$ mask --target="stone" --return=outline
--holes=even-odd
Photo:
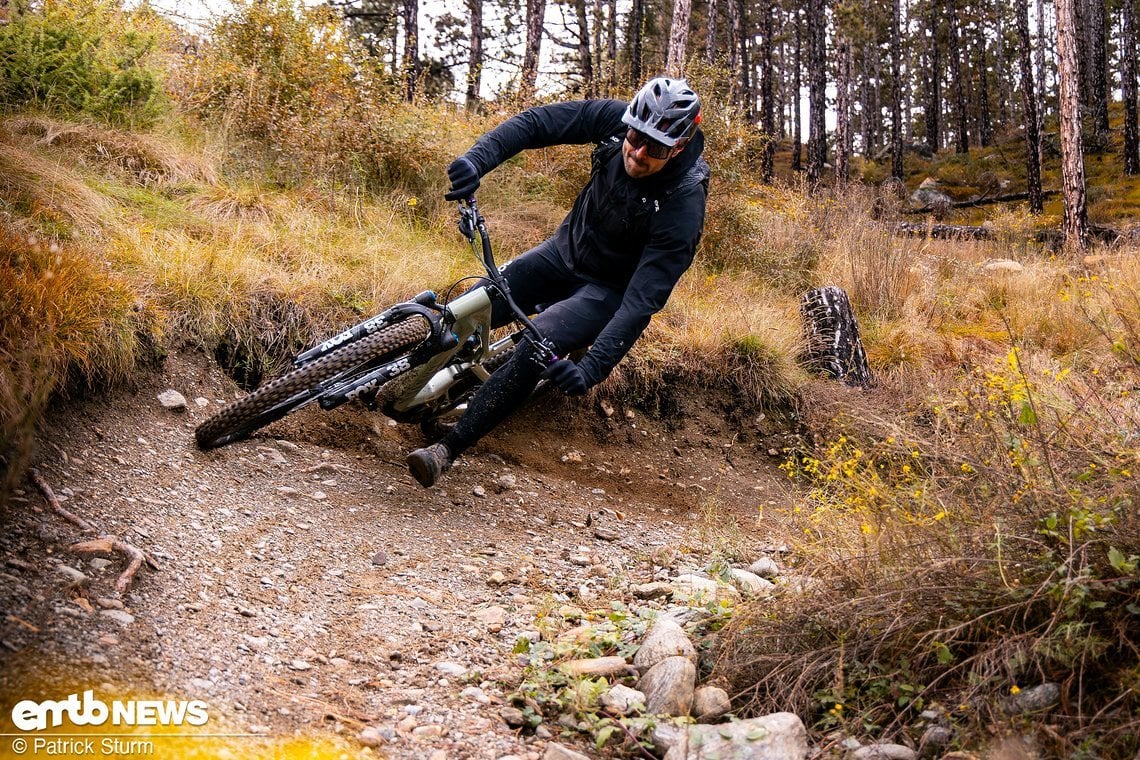
[[[775,588],[775,584],[771,581],[754,574],[748,571],[739,569],[731,569],[730,576],[733,585],[746,596],[759,596],[769,593]]]
[[[705,723],[711,723],[722,717],[731,710],[731,702],[727,692],[723,688],[712,686],[703,686],[695,690],[691,712],[698,722]]]
[[[568,748],[555,742],[547,744],[545,752],[542,756],[542,760],[591,760],[588,756]]]
[[[987,262],[983,267],[983,270],[988,273],[1005,274],[1014,274],[1022,272],[1024,268],[1023,265],[1016,261],[1007,259],[1000,259]]]
[[[1060,687],[1057,683],[1048,682],[1034,687],[1021,690],[1004,701],[1003,708],[1007,714],[1014,715],[1044,711],[1056,705],[1060,700]]]
[[[383,737],[378,729],[372,726],[368,726],[361,730],[358,736],[358,740],[363,746],[374,748],[378,747],[384,743]]]
[[[526,718],[521,710],[512,706],[505,706],[500,711],[500,716],[509,727],[516,728],[522,727],[526,722]]]
[[[76,584],[81,584],[86,582],[88,578],[82,571],[65,564],[60,564],[56,566],[56,571],[70,582]]]
[[[673,581],[673,597],[682,596],[692,599],[712,599],[729,598],[734,600],[738,598],[739,594],[734,588],[720,585],[716,581],[693,574],[680,574]]]
[[[658,581],[644,584],[636,584],[631,587],[631,591],[635,598],[649,600],[666,596],[673,592],[673,587],[670,583]]]
[[[443,661],[434,664],[435,669],[447,675],[455,677],[463,676],[467,671],[466,667],[458,663]]]
[[[918,755],[914,750],[902,745],[890,743],[878,743],[866,745],[854,751],[851,756],[853,760],[917,760]]]
[[[499,586],[505,584],[507,581],[506,576],[500,571],[494,571],[488,578],[487,582],[491,585]]]
[[[559,668],[564,672],[575,677],[594,676],[608,676],[626,674],[630,668],[623,657],[617,656],[604,657],[572,660],[561,664]]]
[[[371,564],[374,566],[384,566],[388,561],[388,554],[382,550],[374,554],[371,559]]]
[[[949,209],[952,203],[952,199],[939,189],[940,185],[938,181],[931,177],[927,177],[909,197],[910,203],[916,208]]]
[[[696,678],[696,667],[690,658],[682,656],[674,656],[662,660],[649,669],[638,682],[637,688],[646,695],[646,709],[648,713],[682,716],[688,715],[691,707],[694,694]]]
[[[919,743],[919,757],[929,759],[940,757],[945,747],[949,745],[953,738],[953,730],[949,727],[938,725],[931,725],[925,731]]]
[[[163,408],[173,411],[185,411],[187,407],[187,400],[184,395],[177,391],[172,389],[167,389],[158,394],[157,398]]]
[[[486,630],[491,633],[496,633],[502,630],[506,620],[506,612],[501,606],[492,606],[484,609],[477,610],[474,614],[475,619],[482,623]]]
[[[598,527],[594,529],[594,535],[597,539],[609,542],[617,541],[622,535],[616,530],[604,527]]]
[[[618,715],[626,715],[643,710],[645,706],[646,698],[644,693],[621,684],[616,684],[600,698],[601,704],[608,712]]]
[[[111,560],[97,557],[89,560],[89,564],[93,570],[98,571],[104,570],[112,564]]]
[[[100,611],[101,615],[111,619],[123,626],[127,626],[133,623],[135,619],[133,615],[121,609],[105,609]]]
[[[750,573],[769,580],[775,577],[779,574],[779,569],[777,563],[771,557],[761,557],[751,564],[747,569]]]
[[[658,618],[634,656],[633,665],[642,671],[649,669],[666,658],[678,656],[695,659],[696,653],[693,644],[679,624],[667,618]]]
[[[685,727],[661,724],[653,731],[653,741],[660,746],[669,748],[665,760],[779,760],[805,760],[808,752],[807,731],[799,717],[791,713],[782,712],[750,719],[715,725],[700,724]]]
[[[448,731],[447,727],[439,724],[428,724],[417,726],[411,730],[412,735],[418,738],[438,738],[444,736]]]

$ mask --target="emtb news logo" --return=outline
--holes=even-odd
[[[65,718],[74,726],[100,726],[109,722],[116,726],[180,726],[184,725],[201,726],[209,722],[208,705],[200,700],[185,701],[165,700],[112,700],[110,704],[96,698],[92,689],[80,694],[72,694],[63,700],[22,700],[12,708],[12,721],[20,731],[38,731],[63,725]]]

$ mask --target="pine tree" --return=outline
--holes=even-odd
[[[1077,25],[1075,0],[1056,0],[1056,24],[1060,97],[1059,101],[1064,207],[1063,232],[1066,246],[1073,250],[1083,252],[1088,245],[1086,189],[1081,138],[1078,44],[1076,39]]]
[[[1137,37],[1135,13],[1135,0],[1121,0],[1121,21],[1121,79],[1124,110],[1123,143],[1123,161],[1125,174],[1140,174],[1140,148],[1138,136],[1137,101]]]
[[[1028,15],[1028,0],[1017,0],[1016,7],[1017,17],[1016,21],[1020,43],[1019,56],[1022,98],[1024,109],[1024,126],[1026,137],[1026,158],[1028,199],[1031,213],[1039,214],[1043,211],[1040,171],[1040,136],[1038,132],[1038,114],[1037,93],[1034,83],[1031,56],[1032,43],[1029,36]]]

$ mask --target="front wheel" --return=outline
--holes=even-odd
[[[411,317],[331,352],[270,382],[230,405],[198,426],[194,437],[201,450],[216,448],[247,437],[253,432],[283,417],[316,399],[324,390],[319,383],[336,378],[368,363],[404,352],[426,339],[430,333],[430,326],[426,320],[418,317]]]

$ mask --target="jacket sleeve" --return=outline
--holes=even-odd
[[[650,239],[643,252],[638,265],[625,291],[621,305],[578,365],[590,387],[605,379],[627,353],[649,324],[653,315],[663,308],[680,278],[692,263],[704,223],[706,192],[704,183],[698,183],[690,190],[672,199],[678,206],[675,210],[668,205],[655,215]]]
[[[616,100],[585,100],[533,107],[505,121],[481,137],[465,155],[474,165],[481,176],[523,150],[566,144],[583,144],[601,141],[621,128],[623,115],[628,103]]]

